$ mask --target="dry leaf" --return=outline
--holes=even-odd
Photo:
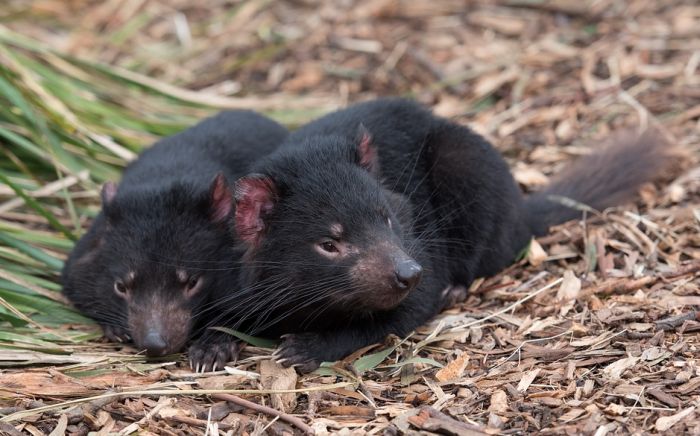
[[[639,332],[643,332],[651,330],[654,326],[654,324],[648,323],[630,323],[626,325],[628,329],[633,330]]]
[[[604,410],[605,413],[612,415],[618,416],[623,415],[626,411],[626,407],[616,403],[610,403]]]
[[[671,416],[658,418],[655,423],[655,426],[658,431],[666,431],[668,430],[683,419],[693,413],[696,407],[689,407]]]
[[[451,362],[444,367],[439,370],[435,375],[436,379],[441,382],[455,380],[461,377],[465,370],[469,362],[469,353],[464,352],[458,356]]]
[[[297,374],[295,368],[285,368],[271,360],[264,360],[260,362],[261,383],[264,389],[279,390],[288,390],[296,388],[297,378]],[[281,394],[271,394],[271,399],[272,405],[275,409],[286,412],[293,410],[296,405],[296,393],[283,393]]]
[[[505,391],[501,390],[495,390],[492,394],[490,398],[490,403],[488,411],[498,414],[504,413],[508,410],[507,395]]]
[[[494,75],[485,75],[478,81],[474,87],[474,93],[475,97],[479,98],[491,93],[509,82],[515,81],[518,77],[517,71],[513,69],[509,69]]]
[[[602,343],[611,337],[609,332],[606,331],[597,336],[584,337],[570,342],[569,345],[576,347],[587,347],[591,346],[595,344]]]
[[[527,259],[530,264],[534,266],[538,266],[548,257],[546,252],[536,240],[532,239],[530,243],[529,250],[528,249]]]
[[[109,413],[101,409],[98,413],[98,421],[96,427],[101,429],[93,435],[95,436],[109,436],[116,424],[115,420],[112,417]]]
[[[577,408],[573,408],[559,417],[559,420],[564,422],[568,422],[573,420],[577,418],[586,412],[584,409]]]
[[[50,436],[64,436],[67,428],[68,420],[67,416],[66,414],[62,414],[59,419],[57,424],[53,431],[48,435]]]
[[[566,270],[563,275],[563,280],[561,284],[557,293],[557,300],[564,301],[577,298],[581,289],[581,281],[575,275],[572,270]]]
[[[516,389],[520,392],[526,392],[530,385],[535,379],[541,370],[540,368],[536,368],[536,369],[526,372],[522,377]]]
[[[575,133],[574,125],[570,119],[563,119],[557,126],[555,130],[555,134],[559,140],[563,142],[567,142],[571,141],[574,137]]]
[[[643,351],[641,356],[642,360],[650,361],[665,357],[670,357],[671,353],[659,347],[650,347]]]
[[[190,416],[191,414],[190,410],[185,410],[181,408],[173,407],[164,407],[159,410],[158,415],[163,418],[167,418],[175,416]]]
[[[628,369],[632,367],[639,361],[640,357],[628,357],[619,360],[609,365],[603,369],[603,374],[612,379],[620,379],[623,373]]]
[[[529,334],[540,332],[554,325],[560,324],[565,321],[562,318],[550,317],[543,320],[534,320],[532,324],[528,329],[523,332],[523,335],[531,335]]]
[[[539,187],[549,184],[549,178],[540,171],[530,166],[528,166],[520,162],[512,170],[513,176],[518,183],[531,188]]]
[[[678,203],[682,201],[686,196],[686,190],[682,185],[678,184],[673,184],[668,186],[666,190],[668,194],[670,200],[674,203]]]
[[[50,373],[31,372],[23,373],[8,373],[0,374],[0,386],[13,386],[14,393],[19,396],[21,393],[42,396],[71,396],[75,397],[89,395],[95,388],[107,389],[117,386],[125,387],[132,386],[141,386],[165,378],[167,371],[163,370],[155,370],[150,372],[145,376],[124,372],[111,372],[78,379],[61,373],[57,371],[49,371]]]
[[[577,299],[581,289],[581,282],[574,274],[572,270],[566,270],[563,276],[563,280],[557,294],[557,300],[564,303],[560,306],[559,315],[563,317],[567,315],[574,307],[576,299]]]
[[[204,377],[197,379],[197,385],[203,389],[234,389],[247,382],[248,378],[241,375],[217,375],[219,376]]]

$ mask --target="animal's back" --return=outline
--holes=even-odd
[[[160,140],[145,151],[125,169],[120,186],[120,190],[141,189],[155,189],[175,183],[187,183],[198,189],[206,188],[211,182],[214,174],[222,170],[230,183],[247,172],[251,164],[258,158],[272,152],[284,139],[289,132],[277,123],[252,111],[237,110],[223,112],[205,120],[188,129],[169,137]]]

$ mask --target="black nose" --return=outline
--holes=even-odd
[[[143,341],[142,345],[146,350],[147,356],[153,357],[162,356],[166,354],[167,347],[167,343],[160,334],[156,331],[152,331],[154,330],[148,332]]]
[[[418,283],[420,279],[422,271],[422,267],[418,263],[413,260],[402,260],[396,264],[395,271],[395,279],[397,288],[403,291],[412,290]]]

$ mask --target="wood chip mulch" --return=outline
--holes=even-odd
[[[146,362],[127,347],[98,343],[72,348],[73,354],[55,356],[19,350],[3,356],[0,377],[0,433],[7,434],[168,434],[292,434],[296,433],[481,435],[486,434],[700,434],[700,6],[691,1],[616,0],[490,1],[416,0],[248,1],[49,1],[19,2],[31,4],[30,19],[20,13],[10,26],[76,55],[119,65],[193,89],[232,95],[331,95],[339,105],[380,95],[410,95],[433,107],[438,113],[469,124],[492,141],[508,159],[524,189],[536,190],[569,161],[624,127],[654,128],[687,155],[664,181],[643,187],[639,201],[562,225],[534,243],[527,258],[497,276],[476,281],[467,300],[407,338],[396,338],[359,352],[335,366],[336,375],[298,376],[269,362],[270,350],[247,347],[240,361],[226,371],[201,375],[189,373],[183,361]],[[392,350],[380,363],[357,369],[357,359],[387,349]],[[225,394],[191,395],[193,391],[236,389],[234,401]],[[82,398],[88,400],[45,410],[40,408]],[[124,30],[138,18],[139,31]],[[119,39],[105,36],[121,30]],[[129,392],[156,390],[148,395]]]

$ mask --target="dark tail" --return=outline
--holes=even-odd
[[[543,190],[527,197],[525,203],[529,223],[533,233],[539,236],[545,234],[549,227],[581,216],[581,211],[574,207],[576,203],[585,205],[598,210],[627,202],[633,199],[641,185],[658,177],[672,162],[676,154],[658,134],[646,133],[640,136],[628,134],[620,135],[614,144],[592,154],[581,158],[565,169]]]

